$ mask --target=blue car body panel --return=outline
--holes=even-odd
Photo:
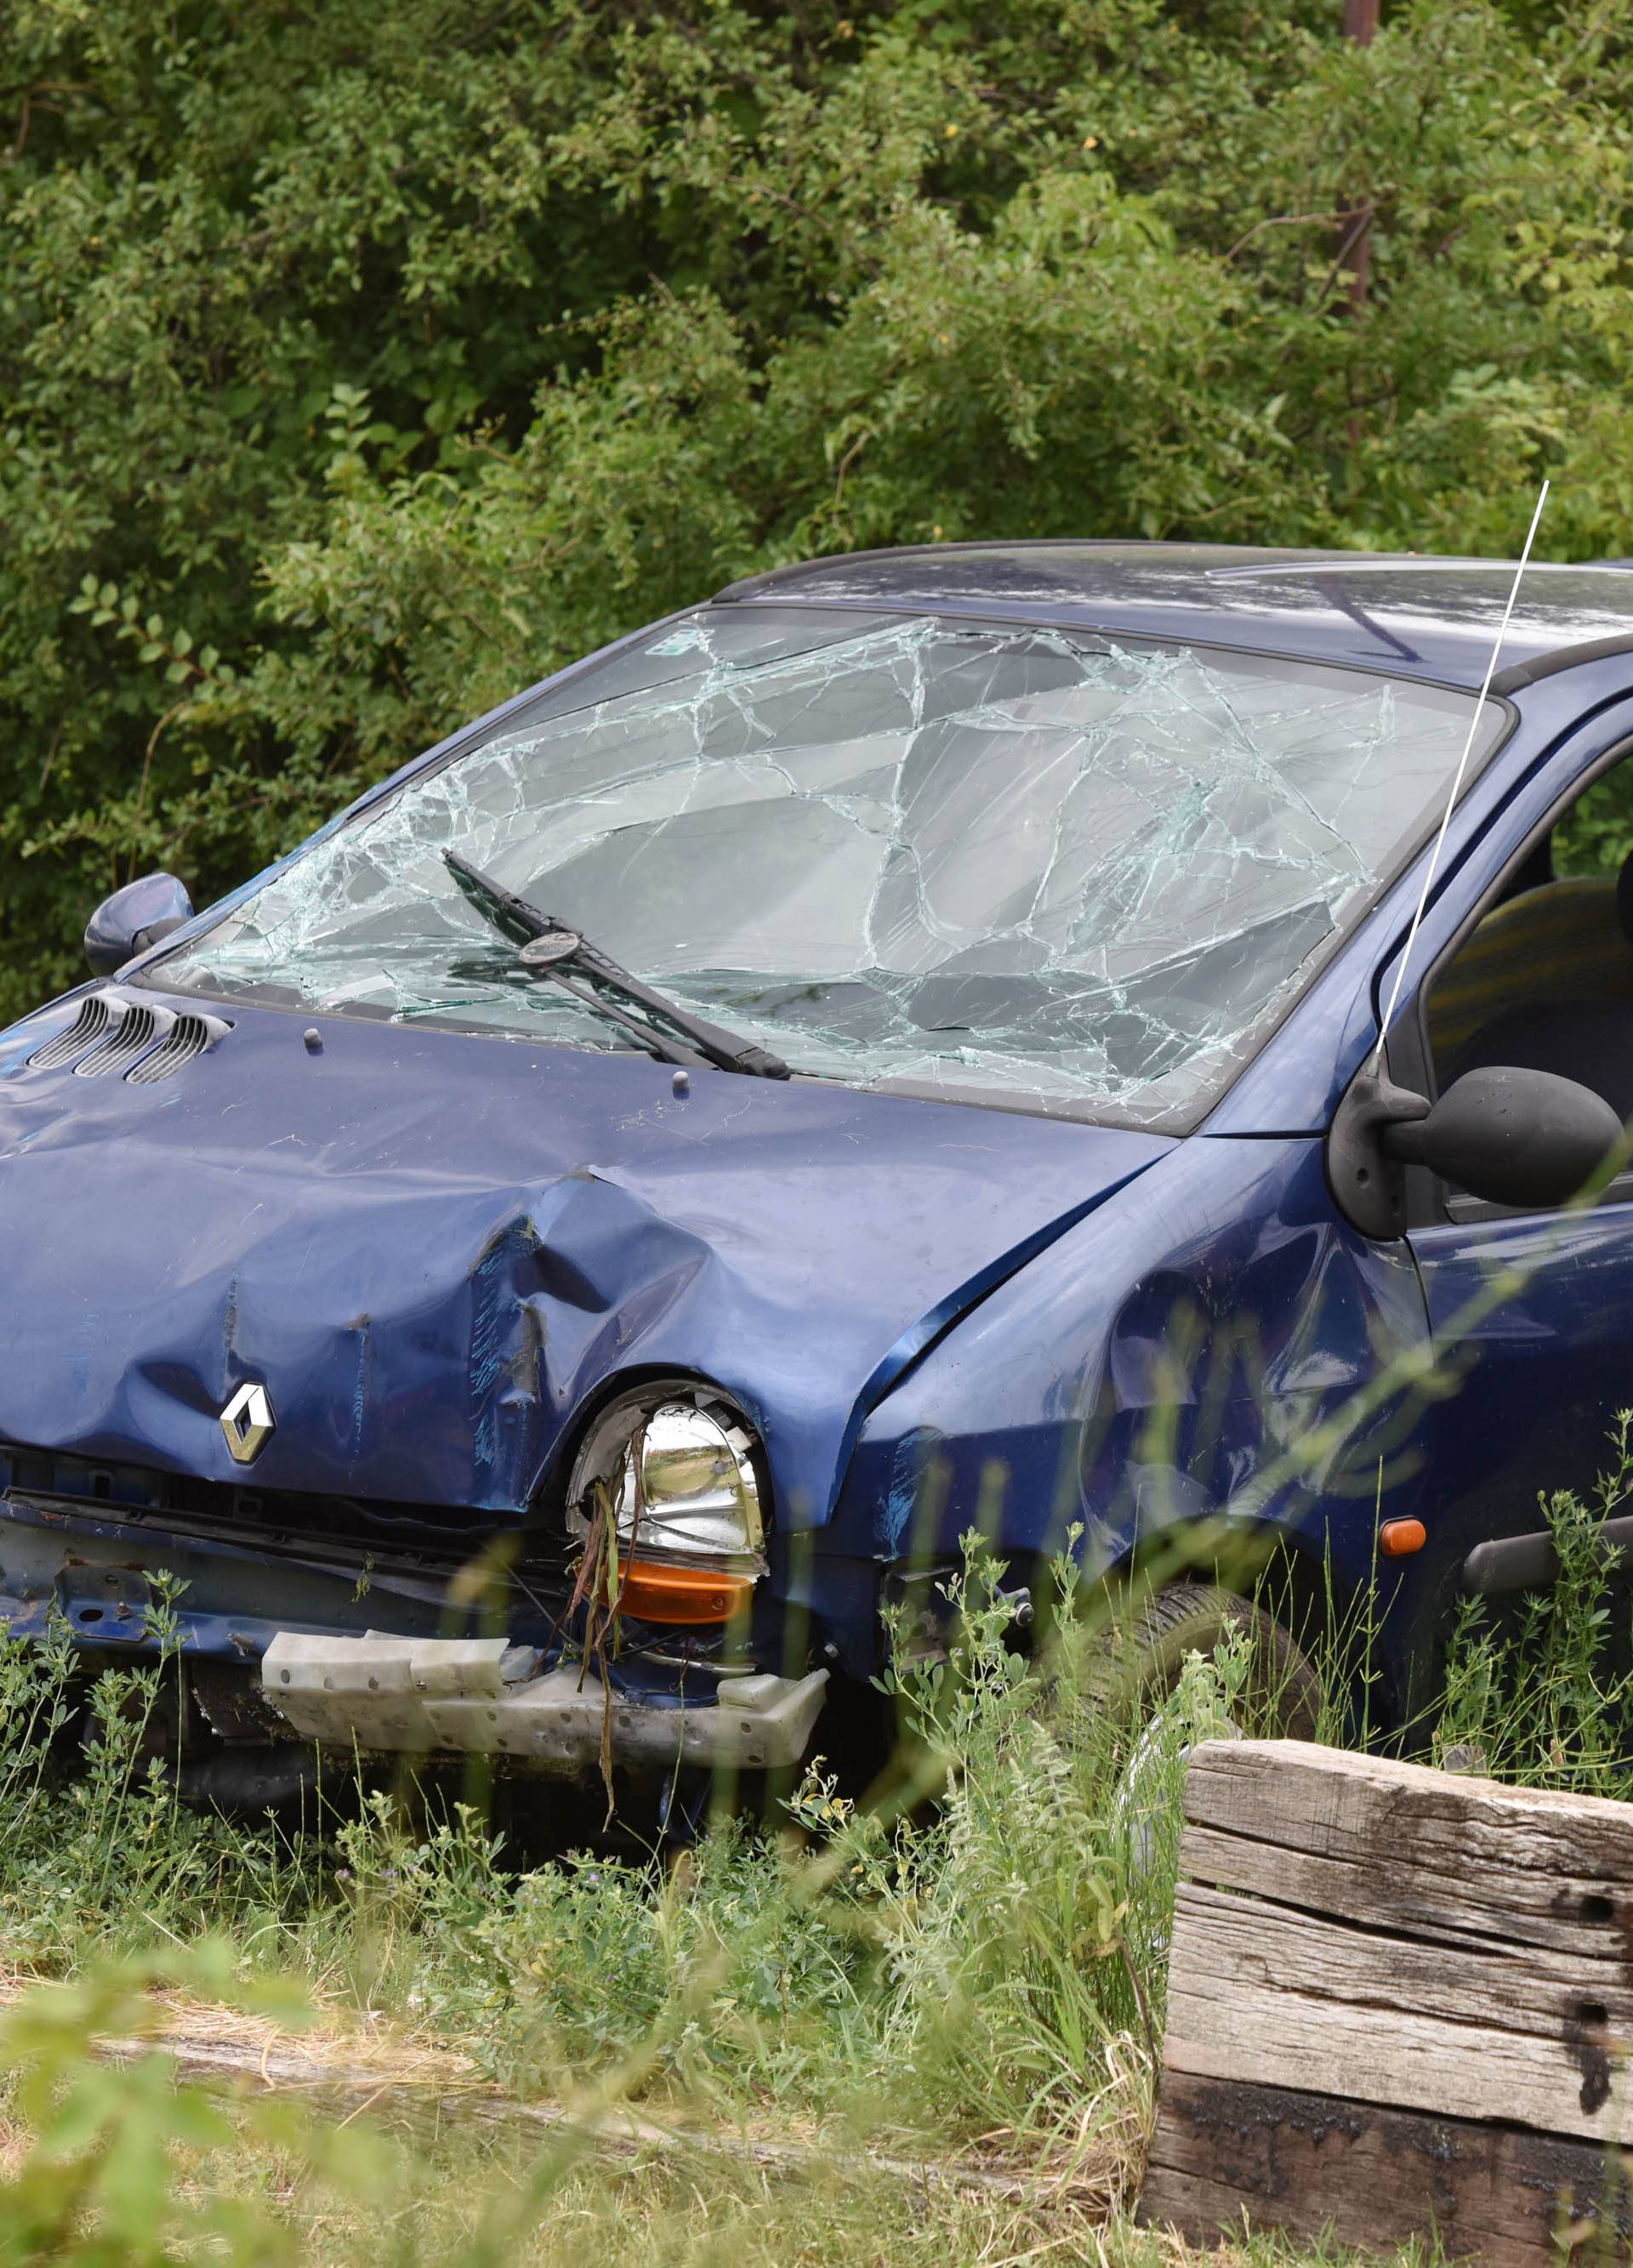
[[[875,1666],[881,1574],[915,1554],[944,1558],[972,1526],[1029,1561],[1081,1535],[1090,1565],[1109,1567],[1172,1524],[1227,1509],[1349,1590],[1374,1579],[1378,1517],[1422,1516],[1431,1548],[1384,1569],[1385,1665],[1401,1692],[1473,1539],[1534,1523],[1533,1489],[1579,1481],[1541,1455],[1550,1395],[1633,1397],[1633,1208],[1611,1205],[1559,1233],[1528,1223],[1369,1241],[1341,1217],[1324,1174],[1323,1135],[1378,1035],[1378,1006],[1422,887],[1423,851],[1393,882],[1201,1125],[1183,1139],[941,1101],[698,1072],[683,1097],[656,1061],[235,1003],[230,1039],[162,1087],[38,1070],[29,1060],[73,1015],[74,995],[0,1036],[0,1242],[8,1297],[0,1335],[0,1440],[90,1468],[176,1474],[227,1491],[239,1484],[217,1417],[241,1378],[267,1381],[279,1419],[254,1483],[281,1496],[440,1508],[477,1535],[526,1521],[599,1400],[635,1377],[686,1373],[725,1387],[762,1432],[777,1506],[772,1591],[857,1675]],[[827,563],[734,588],[724,601],[918,608],[1276,652],[1477,688],[1511,571],[1498,565],[1171,547],[957,547]],[[1632,576],[1535,570],[1504,651],[1512,728],[1454,814],[1404,1000],[1530,829],[1633,725]],[[1468,1292],[1525,1237],[1553,1239],[1520,1298],[1476,1327],[1465,1351],[1488,1385],[1437,1402],[1385,1377],[1455,1340]],[[231,1545],[196,1616],[196,1642],[221,1652],[235,1629]],[[159,986],[167,941],[133,967]]]
[[[662,1064],[357,1020],[325,1020],[321,1055],[302,1046],[305,1017],[249,1010],[221,1048],[157,1088],[27,1067],[61,1016],[23,1027],[0,1080],[0,1247],[8,1252],[9,1313],[36,1326],[13,1335],[0,1376],[0,1438],[234,1482],[217,1412],[245,1375],[271,1382],[278,1427],[255,1466],[256,1486],[521,1515],[538,1492],[564,1428],[617,1375],[694,1373],[728,1388],[760,1427],[786,1521],[825,1520],[853,1427],[925,1343],[973,1300],[1173,1145],[1164,1138],[701,1071],[680,1098]],[[32,1234],[41,1221],[71,1222],[72,1236]]]
[[[919,608],[996,619],[1039,620],[1108,634],[1273,652],[1471,688],[1479,687],[1512,578],[1511,564],[1492,561],[1260,550],[1232,546],[1040,542],[1010,545],[972,544],[820,560],[738,584],[721,596],[741,604],[763,599],[828,605]],[[1510,668],[1633,632],[1633,579],[1615,571],[1541,564],[1530,569],[1503,644],[1504,665]]]
[[[1378,1381],[1382,1353],[1428,1352],[1429,1324],[1416,1270],[1404,1245],[1368,1242],[1335,1215],[1317,1139],[1190,1140],[1150,1170],[1138,1204],[1109,1206],[1075,1226],[973,1313],[868,1421],[837,1516],[853,1551],[949,1550],[972,1528],[993,1536],[1001,1554],[1030,1560],[1063,1550],[1074,1522],[1084,1527],[1087,1565],[1104,1571],[1173,1527],[1229,1509],[1247,1528],[1275,1522],[1320,1562],[1330,1550],[1341,1587],[1364,1583],[1371,1571],[1380,1481],[1385,1517],[1415,1510],[1428,1476],[1400,1437],[1403,1400],[1396,1395],[1326,1446],[1319,1435]],[[932,1500],[918,1481],[933,1460],[943,1476]],[[935,1527],[926,1533],[922,1508],[934,1500]]]

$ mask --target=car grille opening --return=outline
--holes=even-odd
[[[251,1546],[377,1556],[379,1563],[447,1572],[470,1564],[506,1537],[514,1543],[518,1525],[513,1519],[439,1504],[275,1491],[134,1465],[113,1464],[0,1440],[0,1499],[9,1489],[26,1496],[84,1499],[90,1515],[178,1534],[225,1536]],[[574,1570],[576,1553],[554,1528],[528,1522],[522,1528],[527,1546],[515,1572],[553,1587]]]

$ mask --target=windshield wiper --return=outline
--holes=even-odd
[[[540,977],[551,981],[638,1035],[666,1061],[691,1066],[704,1063],[743,1075],[787,1079],[790,1067],[779,1057],[674,1003],[620,967],[572,927],[531,904],[451,850],[443,851],[443,859],[469,901],[505,934],[521,946],[521,963]],[[644,1010],[644,1017],[631,1016],[594,988],[602,988]],[[656,1018],[684,1036],[691,1047],[678,1045],[644,1018]],[[573,982],[576,974],[588,983]]]

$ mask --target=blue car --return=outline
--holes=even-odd
[[[151,1648],[154,1572],[173,1576],[183,1676],[176,1739],[203,1787],[272,1790],[322,1749],[492,1758],[519,1773],[683,1789],[719,1769],[774,1773],[866,1736],[887,1606],[934,1637],[963,1535],[990,1536],[1022,1622],[1042,1570],[1066,1547],[1097,1578],[1185,1536],[1252,1537],[1288,1615],[1378,1586],[1388,1706],[1412,1710],[1456,1599],[1548,1580],[1538,1490],[1592,1484],[1614,1412],[1633,1400],[1633,1179],[1574,1203],[1633,1113],[1633,872],[1566,872],[1633,740],[1633,576],[1615,568],[1532,567],[1482,700],[1512,570],[1496,563],[1163,544],[946,545],[820,561],[746,580],[565,670],[417,758],[278,864],[202,914],[167,875],[116,892],[86,931],[93,981],[0,1035],[0,1616],[28,1635],[64,1616],[91,1666]]]

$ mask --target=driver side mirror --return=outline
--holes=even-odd
[[[134,956],[148,949],[191,918],[195,910],[187,887],[174,875],[159,873],[137,878],[104,900],[92,913],[84,936],[85,958],[94,975],[112,976]]]
[[[1403,1165],[1422,1164],[1461,1191],[1488,1203],[1528,1209],[1548,1209],[1567,1203],[1626,1149],[1624,1129],[1611,1106],[1587,1086],[1550,1072],[1523,1067],[1492,1067],[1472,1071],[1453,1082],[1435,1104],[1369,1071],[1354,1080],[1328,1135],[1327,1164],[1333,1191],[1347,1218],[1365,1234],[1387,1238],[1405,1232]]]
[[[1493,1067],[1470,1071],[1453,1082],[1424,1116],[1384,1126],[1381,1138],[1385,1156],[1403,1162],[1422,1164],[1458,1188],[1489,1203],[1526,1208],[1553,1208],[1576,1195],[1623,1145],[1623,1128],[1612,1107],[1590,1088],[1541,1069]]]

